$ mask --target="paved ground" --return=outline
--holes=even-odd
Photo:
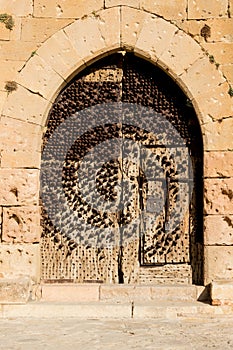
[[[212,318],[203,317],[201,318],[188,318],[169,320],[160,319],[146,320],[82,320],[73,318],[59,319],[41,319],[29,318],[25,319],[21,318],[15,319],[0,319],[0,349],[9,350],[7,349],[28,350],[47,349],[64,350],[68,349],[93,350],[101,349],[108,350],[116,349],[121,350],[136,349],[140,350],[155,349],[188,349],[217,349],[222,350],[229,349],[233,349],[233,315],[231,316],[220,316]]]

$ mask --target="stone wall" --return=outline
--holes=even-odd
[[[101,56],[122,49],[130,50],[165,69],[183,89],[194,105],[202,129],[204,145],[204,214],[205,283],[221,279],[233,280],[233,136],[232,100],[233,90],[233,34],[232,30],[233,0],[217,0],[213,1],[199,0],[74,0],[0,0],[0,107],[1,111],[0,130],[0,277],[16,277],[20,275],[30,276],[36,283],[40,278],[40,255],[39,251],[40,233],[39,176],[41,143],[49,108],[60,90],[77,72],[83,69],[85,65]]]

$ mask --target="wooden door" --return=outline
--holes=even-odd
[[[164,80],[164,75],[155,67],[146,64],[142,67],[142,61],[130,55],[117,54],[101,61],[77,76],[59,95],[52,108],[49,115],[47,130],[44,136],[44,149],[42,157],[41,195],[42,201],[42,278],[47,281],[99,282],[108,283],[148,283],[146,276],[151,267],[154,274],[169,270],[173,278],[186,281],[190,276],[190,245],[195,234],[191,218],[191,208],[195,207],[192,197],[193,179],[193,163],[190,146],[195,136],[195,127],[190,131],[187,125],[187,109],[183,95],[176,91],[171,95],[173,85],[168,78],[169,87]],[[59,161],[61,169],[61,186],[64,194],[59,193],[54,177],[53,169]],[[179,142],[170,136],[174,127],[180,137]],[[67,204],[64,206],[61,198],[63,194]]]

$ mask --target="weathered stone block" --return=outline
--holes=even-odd
[[[123,47],[130,49],[134,48],[136,42],[138,38],[140,32],[144,24],[148,22],[146,21],[151,18],[149,14],[139,10],[134,9],[127,7],[122,7],[121,14],[122,12],[121,29],[121,43]]]
[[[228,17],[228,0],[215,0],[214,3],[212,1],[200,0],[188,0],[188,19],[201,19],[219,17]]]
[[[175,20],[174,23],[181,29],[188,33],[203,45],[206,45],[206,43],[233,43],[232,22],[232,18],[212,18],[214,19],[200,20]],[[208,28],[208,33],[207,31],[205,37],[203,30]]]
[[[186,9],[187,3],[186,5],[186,0],[166,0],[168,1],[160,0],[142,0],[141,3],[141,8],[147,11],[154,13],[167,19],[181,19],[186,18]]]
[[[33,281],[37,281],[40,277],[40,251],[39,244],[13,244],[15,245],[9,244],[3,244],[2,242],[0,252],[0,273],[2,273],[4,277],[9,278],[16,278],[20,276],[26,276],[30,277]]]
[[[11,207],[3,208],[3,217],[2,240],[3,242],[20,243],[34,243],[39,242],[40,238],[41,231],[40,222],[40,208],[37,206],[32,206],[28,207]]]
[[[97,284],[90,285],[81,284],[83,285],[77,284],[42,284],[41,286],[42,292],[42,296],[41,301],[50,302],[91,302],[99,300],[99,290],[100,286]]]
[[[198,44],[189,36],[182,31],[177,31],[170,42],[170,44],[159,58],[160,65],[166,70],[168,68],[170,72],[174,72],[176,76],[179,75],[186,70],[190,66],[199,58],[203,57],[203,53]],[[181,54],[180,50],[181,46],[185,48],[185,54]]]
[[[91,58],[93,58],[93,53],[97,56],[107,50],[106,49],[105,40],[101,34],[99,27],[99,21],[100,23],[99,17],[97,17],[93,16],[86,18],[83,20],[79,20],[64,29],[65,32],[72,44],[77,51],[79,56],[84,60],[87,61]]]
[[[232,42],[230,43],[203,43],[203,46],[209,54],[215,61],[216,63],[221,64],[231,64],[233,61],[233,44]],[[232,26],[233,28],[233,24],[232,22]]]
[[[214,281],[229,280],[233,281],[233,246],[206,246],[204,252],[205,256],[204,273],[204,284],[206,285]]]
[[[233,118],[227,118],[220,121],[206,123],[203,127],[204,137],[205,149],[208,151],[227,151],[233,148],[232,127],[233,129]]]
[[[30,292],[31,284],[30,278],[26,277],[23,277],[25,276],[13,279],[7,278],[0,278],[0,304],[5,304],[14,303],[19,304],[26,303],[28,300],[30,296]]]
[[[152,15],[144,23],[143,27],[140,32],[138,39],[135,46],[135,52],[142,55],[152,59],[152,60],[156,61],[163,53],[168,48],[170,43],[173,39],[174,34],[178,29],[173,25],[160,18],[156,17]]]
[[[13,205],[33,205],[38,204],[39,196],[39,171],[35,169],[31,170],[27,169],[0,169],[0,205],[6,206]]]
[[[58,73],[65,79],[69,78],[70,74],[77,72],[78,66],[83,67],[84,63],[79,55],[78,51],[76,51],[64,31],[59,31],[50,38],[38,49],[37,54],[42,59]]]
[[[41,153],[37,151],[32,152],[28,151],[14,150],[10,151],[6,150],[2,150],[1,155],[1,167],[4,168],[27,168],[34,169],[32,168],[38,169],[40,168],[41,158]]]
[[[56,319],[63,318],[72,318],[74,319],[79,318],[80,320],[87,319],[96,319],[107,318],[114,319],[112,318],[125,319],[131,319],[132,307],[130,303],[122,303],[121,305],[114,303],[111,304],[107,303],[101,303],[94,302],[92,303],[75,303],[77,304],[69,303],[64,304],[60,303],[29,303],[26,305],[5,305],[2,312],[7,319],[18,317],[37,318],[41,319],[46,318],[54,318],[56,314]]]
[[[38,94],[38,93],[48,100],[52,100],[56,92],[60,86],[64,83],[64,79],[56,72],[42,59],[38,55],[34,55],[28,62],[24,69],[22,70],[20,74],[17,78],[17,82],[35,93]],[[32,80],[32,71],[34,76]]]
[[[204,152],[204,176],[206,177],[210,177],[214,178],[219,177],[233,177],[233,152],[231,151],[224,151],[220,152],[216,151],[212,151],[208,152]]]
[[[206,21],[202,21],[190,20],[178,19],[180,20],[173,20],[173,22],[177,27],[185,32],[195,39],[196,41],[200,43],[204,42],[204,38],[200,35],[201,29],[204,25],[205,25]]]
[[[73,20],[71,19],[67,19],[43,18],[37,19],[39,18],[26,18],[22,20],[22,29],[21,40],[23,41],[30,42],[39,42],[39,43],[43,42],[48,38],[61,29],[65,27],[69,24],[73,22]]]
[[[120,5],[124,5],[133,7],[138,8],[139,8],[140,2],[140,0],[105,0],[105,6],[106,8]]]
[[[3,60],[11,60],[24,61],[30,57],[33,52],[37,49],[39,45],[38,44],[34,42],[29,42],[17,41],[11,40],[13,41],[1,41],[0,44],[0,59]]]
[[[209,116],[209,120],[219,120],[220,124],[217,128],[224,128],[224,122],[222,125],[220,121],[224,118],[227,118],[232,115],[233,111],[233,106],[231,97],[228,93],[229,89],[229,83],[225,83],[215,87],[204,94],[196,97],[196,101],[198,104],[197,110],[204,116]],[[209,121],[206,117],[206,123]]]
[[[7,92],[5,91],[0,91],[0,115],[2,112],[2,110],[6,100],[7,96]]]
[[[0,87],[1,90],[5,90],[5,86],[7,81],[14,81],[15,79],[15,77],[18,71],[22,66],[22,61],[16,61],[18,60],[13,61],[7,60],[0,60],[0,70],[1,74]]]
[[[233,214],[233,178],[228,179],[206,179],[204,185],[204,209],[207,214],[217,214],[221,215]]]
[[[23,16],[32,15],[33,7],[33,2],[30,0],[17,0],[11,1],[1,0],[0,3],[1,13],[8,13],[13,14],[17,16]]]
[[[42,135],[42,131],[40,126],[11,118],[5,117],[1,117],[0,124],[0,128],[1,150],[10,152],[23,151],[31,151],[32,153],[40,151],[40,146]]]
[[[172,300],[193,301],[197,300],[197,291],[196,286],[192,285],[178,285],[174,284],[174,285],[160,285],[155,286],[155,285],[151,287],[151,294],[152,300],[160,300],[158,301],[167,300]]]
[[[227,64],[225,65],[221,65],[221,69],[223,73],[226,77],[228,81],[232,86],[233,84],[233,64]]]
[[[217,282],[212,282],[211,285],[210,291],[212,303],[212,305],[233,305],[233,283],[231,282],[224,281],[221,281]]]
[[[10,40],[13,41],[19,41],[21,38],[21,34],[22,18],[20,17],[14,17],[14,26],[10,32]]]
[[[34,94],[18,84],[16,92],[14,91],[8,95],[3,112],[4,115],[27,122],[40,125],[45,125],[45,112],[51,107],[51,103],[38,94]],[[27,124],[27,128],[32,132],[31,128],[33,127]],[[41,129],[36,126],[36,128],[38,131]]]
[[[204,57],[197,60],[192,66],[187,69],[187,71],[182,74],[178,80],[182,84],[186,84],[185,92],[192,95],[196,99],[198,96],[207,94],[209,91],[214,92],[212,91],[225,82],[225,80],[221,73],[217,70],[214,64],[210,64],[208,57]]]
[[[106,301],[110,301],[110,300],[114,302],[126,301],[131,302],[135,300],[145,300],[151,300],[151,289],[147,286],[148,287],[143,286],[125,285],[104,285],[100,287],[100,300]]]
[[[204,218],[204,241],[206,245],[233,245],[233,215],[227,214],[225,215],[209,215],[205,217]]]
[[[0,23],[0,40],[2,40],[6,41],[10,40],[10,30],[6,28],[6,27],[4,23]]]
[[[104,40],[105,44],[109,51],[110,50],[120,48],[120,20],[121,22],[120,15],[120,9],[121,8],[117,7],[116,8],[112,8],[104,11],[100,11],[99,14],[99,30],[101,34],[101,36]]]
[[[231,17],[232,19],[233,15],[233,0],[229,0],[229,9]]]
[[[14,24],[12,29],[11,30],[7,28],[6,27],[4,23],[0,22],[0,40],[8,41],[11,40],[20,40],[21,30],[21,23],[22,19],[18,17],[13,16],[13,18]]]
[[[219,18],[215,19],[210,19],[204,22],[197,22],[200,24],[202,29],[206,23],[210,28],[210,36],[207,41],[210,42],[216,42],[232,43],[233,41],[233,35],[232,28],[233,24],[232,22],[232,18]]]
[[[34,0],[34,17],[45,17],[68,18],[80,18],[92,12],[93,11],[97,11],[103,8],[103,0],[77,0],[79,1],[71,0],[63,0],[62,2],[58,0],[50,1],[52,0]]]

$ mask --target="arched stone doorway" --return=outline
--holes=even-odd
[[[69,149],[65,157],[62,172],[62,186],[69,205],[76,218],[84,219],[84,225],[80,225],[62,210],[58,209],[60,200],[59,193],[54,197],[51,206],[55,208],[55,217],[59,215],[60,225],[56,225],[46,213],[46,204],[43,213],[42,258],[42,279],[49,281],[54,280],[84,282],[125,283],[202,283],[203,276],[202,267],[203,258],[202,245],[202,158],[203,148],[200,128],[192,105],[176,84],[161,69],[131,54],[122,52],[100,60],[74,77],[59,95],[51,108],[44,140],[45,149],[55,130],[77,113],[91,107],[95,115],[95,106],[102,106],[107,103],[115,106],[119,103],[135,105],[140,109],[141,116],[147,110],[154,112],[157,135],[153,135],[150,117],[148,126],[141,128],[135,125],[136,113],[130,123],[124,123],[123,113],[112,109],[114,122],[110,123],[108,118],[97,123],[99,127],[90,127],[88,131],[82,132]],[[109,157],[109,162],[105,162],[96,174],[96,184],[98,193],[107,200],[117,200],[116,188],[119,184],[119,180],[131,179],[134,199],[126,208],[121,208],[116,213],[99,211],[83,200],[78,185],[78,172],[83,159],[92,149],[109,139],[119,140],[122,153],[119,157]],[[42,168],[53,170],[54,157],[63,147],[60,140],[67,144],[77,130],[58,136],[59,141],[51,151],[51,158],[48,151],[42,162]],[[180,144],[168,142],[164,144],[165,130],[168,124],[174,129],[184,142]],[[160,169],[154,169],[156,173],[150,179],[145,172],[145,161],[148,166],[147,151],[156,159]],[[178,224],[172,224],[171,213],[175,210],[182,210],[182,203],[179,196],[179,191],[185,193],[183,199],[188,205]],[[127,162],[124,152],[128,155],[133,152],[132,142],[142,144],[144,149],[136,150],[138,162]],[[90,244],[91,240],[97,234],[90,227],[106,229],[98,234],[98,244]],[[48,184],[42,170],[42,193]],[[50,187],[43,197],[48,205],[47,195],[52,189],[56,194],[56,188]],[[131,232],[127,237],[128,224],[133,224],[136,219],[136,224],[131,227]],[[111,228],[111,233],[106,240],[107,228]],[[121,191],[121,196],[125,196],[127,192],[127,188]],[[85,116],[82,123],[81,128],[85,125]],[[188,159],[184,154],[188,150]],[[161,117],[166,121],[164,126]],[[179,208],[174,209],[179,202]],[[158,172],[162,169],[162,175]]]
[[[208,50],[190,34],[189,29],[155,14],[127,6],[115,6],[111,8],[92,11],[87,10],[82,18],[76,18],[74,22],[55,33],[41,44],[37,51],[29,52],[27,59],[15,78],[17,89],[2,96],[5,102],[2,108],[1,126],[3,145],[1,153],[1,180],[3,193],[0,211],[2,211],[1,256],[1,273],[5,276],[29,276],[33,283],[41,283],[41,273],[40,251],[41,243],[40,206],[39,198],[41,145],[48,115],[54,101],[61,90],[74,76],[99,58],[121,50],[128,50],[158,66],[170,75],[182,89],[192,102],[201,128],[204,148],[204,207],[199,223],[204,219],[204,237],[202,245],[202,237],[197,236],[194,251],[190,256],[192,266],[200,267],[192,269],[192,283],[199,283],[201,279],[201,261],[204,260],[204,284],[225,279],[232,280],[232,239],[230,222],[232,211],[230,194],[232,186],[231,158],[232,140],[231,134],[232,120],[232,99],[229,93],[229,81],[223,74],[222,67],[214,63]],[[165,275],[163,267],[152,267],[153,276]],[[51,278],[60,278],[54,272],[53,259],[46,254],[46,261],[51,260]],[[21,218],[28,223],[29,236],[21,224],[21,220],[15,220],[15,216]],[[17,229],[12,232],[10,216],[11,214]],[[202,211],[202,199],[198,210]],[[197,192],[202,191],[202,182]],[[204,259],[201,258],[204,249]],[[147,272],[152,268],[147,266]],[[201,166],[198,173],[202,172]],[[48,276],[43,275],[44,280]],[[197,232],[202,232],[201,228]]]

